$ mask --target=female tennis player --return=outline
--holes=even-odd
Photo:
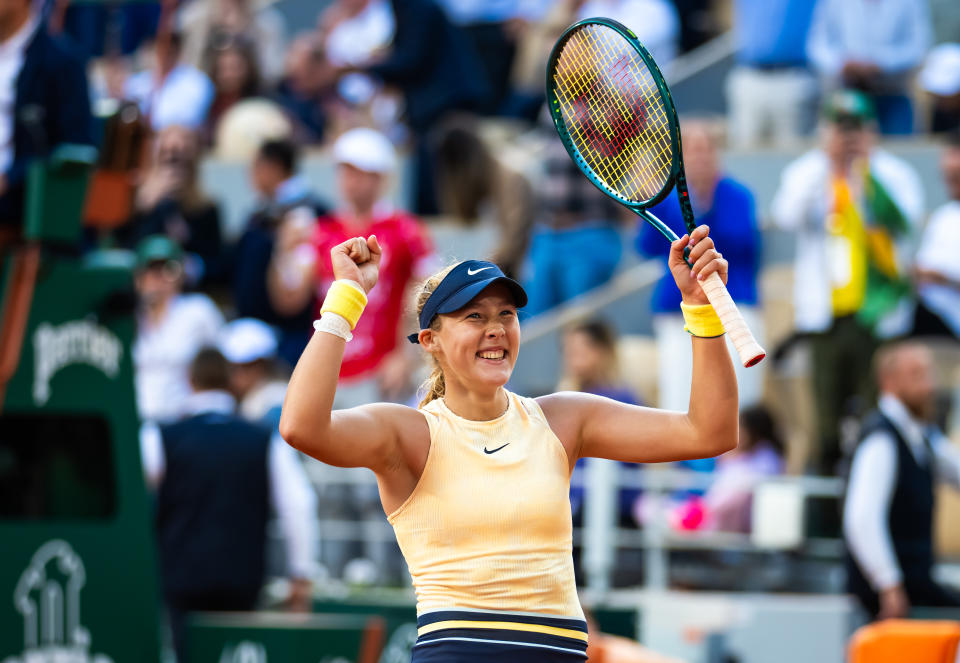
[[[572,561],[572,530],[568,495],[570,474],[578,458],[589,456],[642,463],[715,456],[734,448],[737,438],[737,388],[721,325],[697,282],[714,272],[726,280],[727,266],[704,225],[671,245],[669,266],[680,289],[693,346],[693,378],[689,412],[671,412],[628,405],[594,395],[562,392],[530,400],[505,390],[517,357],[521,337],[517,311],[528,299],[521,286],[487,261],[465,261],[426,280],[417,297],[420,331],[412,337],[431,357],[435,367],[419,410],[386,402],[331,412],[341,358],[369,291],[376,285],[382,250],[375,236],[351,239],[331,249],[335,281],[326,297],[316,329],[291,378],[280,422],[280,433],[291,445],[323,462],[340,467],[366,466],[376,473],[381,499],[410,571],[417,596],[418,634],[412,662],[477,663],[527,663],[581,661],[586,657],[587,629],[578,600]],[[690,244],[692,271],[683,261],[683,248]]]

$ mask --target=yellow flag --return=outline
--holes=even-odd
[[[828,241],[827,242],[829,275],[832,283],[832,304],[834,316],[838,317],[855,313],[860,309],[865,297],[868,271],[867,234],[863,220],[853,200],[849,185],[843,178],[836,178],[833,182],[833,210],[827,220]]]

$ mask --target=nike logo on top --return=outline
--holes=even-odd
[[[496,452],[504,448],[504,447],[509,445],[509,443],[505,443],[505,444],[492,450],[488,450],[485,446],[483,451],[487,454],[491,454]]]
[[[489,269],[493,268],[489,266],[481,268],[474,270],[473,270],[469,268],[467,270],[467,274],[471,276],[488,269]]]

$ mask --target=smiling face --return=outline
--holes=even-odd
[[[519,348],[520,330],[515,301],[508,287],[499,282],[486,288],[465,307],[452,313],[438,315],[439,326],[421,331],[420,339],[422,346],[437,359],[443,369],[447,389],[458,388],[468,391],[493,390],[505,385],[510,378]]]

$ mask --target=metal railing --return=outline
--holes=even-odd
[[[649,589],[666,589],[670,584],[670,559],[673,551],[703,551],[747,553],[767,553],[790,552],[811,558],[839,561],[844,550],[840,539],[804,536],[794,545],[764,544],[750,534],[719,531],[676,531],[669,522],[668,496],[676,491],[708,490],[715,480],[714,474],[650,466],[632,476],[620,476],[619,463],[591,458],[585,468],[575,472],[571,486],[584,489],[583,526],[574,530],[574,543],[582,549],[581,557],[587,589],[596,596],[612,589],[618,550],[643,550],[643,585]],[[319,522],[319,537],[326,542],[360,542],[364,544],[387,544],[394,541],[393,530],[380,513],[369,510],[363,518],[322,517]],[[749,487],[753,498],[768,485],[789,486],[800,499],[841,497],[844,483],[837,478],[802,476],[778,476],[764,479]],[[617,496],[621,487],[642,489],[645,499],[661,506],[650,510],[640,530],[618,527]],[[327,467],[314,467],[311,475],[316,485],[328,489],[333,486],[353,486],[365,491],[376,489],[375,477],[371,472],[343,472]],[[794,523],[795,527],[802,529],[803,523]]]

